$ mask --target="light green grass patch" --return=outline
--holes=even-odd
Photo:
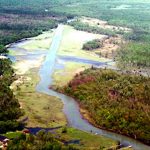
[[[88,150],[92,149],[97,150],[101,148],[105,148],[116,147],[118,143],[118,142],[111,139],[107,138],[103,136],[91,134],[86,132],[82,131],[72,128],[67,128],[67,133],[61,134],[61,138],[67,140],[65,141],[74,140],[80,140],[80,145],[78,147],[85,150],[89,149]]]
[[[84,64],[80,63],[72,62],[66,62],[64,65],[64,69],[56,70],[54,72],[52,78],[53,76],[53,86],[63,86],[67,84],[74,76],[76,73],[80,73],[79,72],[91,67],[91,65]]]
[[[54,35],[54,31],[49,31],[45,32],[42,34],[36,37],[31,38],[31,42],[29,42],[26,44],[24,44],[21,46],[20,47],[30,51],[38,49],[37,50],[41,49],[39,50],[42,50],[49,49],[52,41],[52,39]]]
[[[29,71],[31,72],[26,73],[24,76],[30,78],[30,80],[24,80],[23,82],[18,88],[15,93],[16,95],[16,97],[21,105],[25,113],[24,117],[21,118],[23,118],[28,117],[27,126],[30,127],[55,127],[67,124],[65,116],[62,111],[63,107],[63,105],[61,101],[57,98],[43,94],[36,92],[35,89],[36,86],[39,81],[39,77],[37,76],[38,72],[38,69],[33,69]]]
[[[86,32],[80,31],[73,29],[73,27],[65,25],[62,40],[58,53],[60,55],[75,56],[87,59],[99,61],[103,61],[103,62],[107,61],[107,59],[101,58],[93,52],[82,50],[82,48],[83,44],[94,39],[101,39],[105,37],[105,35],[102,35],[94,34]]]
[[[8,139],[12,139],[20,136],[22,133],[18,131],[19,132],[8,132],[5,134],[2,135],[8,138]]]

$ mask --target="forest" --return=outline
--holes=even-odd
[[[23,127],[21,122],[18,122],[17,120],[23,113],[21,109],[20,110],[20,105],[18,101],[13,94],[13,93],[9,87],[14,80],[13,75],[14,73],[12,68],[11,67],[11,61],[8,59],[0,59],[0,69],[1,67],[0,74],[0,133],[4,133],[8,131],[15,131],[16,129],[20,129]]]
[[[79,21],[74,21],[68,24],[79,30],[99,34],[103,34],[112,37],[117,34],[121,34],[126,42],[121,45],[116,57],[120,68],[125,72],[126,68],[132,70],[135,68],[149,69],[150,65],[150,43],[149,45],[150,37],[150,5],[149,0],[112,0],[114,1],[106,0],[101,1],[97,0],[88,0],[88,2],[84,0],[24,0],[0,0],[0,56],[5,56],[9,52],[5,46],[22,39],[37,36],[43,32],[57,27],[59,23],[66,23],[67,20],[76,17],[86,16],[95,18],[106,21],[111,25],[127,27],[132,29],[132,32],[128,33],[124,33],[121,31],[113,31],[108,29],[98,28]],[[150,145],[150,79],[139,74],[134,75],[113,71],[92,68],[78,74],[64,87],[58,88],[59,91],[76,99],[82,107],[88,111],[94,125],[104,129],[112,131],[129,136],[141,141],[146,144]],[[4,133],[8,131],[14,131],[22,129],[25,126],[17,120],[24,114],[18,101],[10,88],[10,86],[15,79],[14,71],[12,68],[12,62],[8,59],[0,59],[0,133]],[[54,137],[42,131],[35,136],[30,135],[28,136],[22,135],[16,139],[12,140],[8,146],[8,149],[37,149],[41,144],[41,149],[75,149],[72,147],[68,147],[64,146],[61,140]],[[93,41],[89,41],[83,45],[83,50],[90,50],[101,47],[101,44],[94,40]]]
[[[55,19],[51,16],[43,16],[35,15],[17,14],[11,14],[11,15],[4,13],[0,13],[0,17],[1,21],[0,26],[0,44],[6,45],[11,43],[22,39],[36,36],[40,34],[44,31],[49,30],[53,28],[57,27],[58,22],[61,21],[59,22],[63,21],[64,18]]]
[[[90,116],[93,120],[93,124],[97,125],[101,128],[108,130],[114,131],[125,135],[130,136],[145,143],[150,145],[150,125],[149,127],[150,121],[150,79],[139,75],[125,74],[116,72],[111,70],[107,70],[91,68],[84,71],[78,74],[76,74],[74,78],[64,87],[58,89],[59,91],[75,98],[83,108],[88,110]]]
[[[134,42],[128,42],[128,43],[121,46],[118,52],[119,56],[118,54],[118,61],[121,62],[122,67],[129,66],[127,67],[132,68],[132,66],[135,66],[143,68],[149,68],[150,66],[150,57],[149,59],[150,53],[150,44],[148,42],[144,43]]]
[[[68,16],[62,13],[56,13],[52,11],[48,12],[46,10],[48,9],[44,8],[43,10],[44,6],[39,4],[43,3],[43,1],[33,1],[35,0],[29,1],[24,1],[24,2],[17,0],[13,1],[9,0],[4,1],[2,0],[0,3],[0,21],[1,19],[0,26],[0,44],[2,45],[6,45],[17,41],[22,39],[36,36],[40,34],[44,31],[46,31],[57,27],[58,23],[64,22],[70,17],[68,14]],[[38,5],[38,6],[35,10],[36,5]],[[41,8],[42,8],[41,12],[40,9]]]

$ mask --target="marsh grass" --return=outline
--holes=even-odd
[[[32,69],[26,74],[24,75],[30,77],[31,79],[30,81],[26,81],[21,85],[20,86],[20,90],[15,92],[17,97],[19,101],[22,105],[22,107],[25,113],[25,116],[23,117],[28,117],[27,126],[32,127],[54,127],[64,125],[66,124],[66,120],[65,116],[62,111],[63,107],[63,106],[62,102],[58,99],[54,97],[39,93],[35,91],[36,84],[39,82],[38,71],[37,69]]]

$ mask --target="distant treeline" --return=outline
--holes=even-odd
[[[72,16],[67,16],[61,14],[59,17],[59,15],[55,15],[55,13],[44,15],[37,13],[33,13],[35,14],[30,13],[28,14],[24,13],[24,11],[23,9],[21,14],[20,11],[22,10],[12,10],[17,14],[13,13],[9,15],[9,13],[11,13],[12,12],[8,10],[7,13],[0,13],[1,22],[0,25],[0,44],[5,45],[9,44],[18,40],[25,38],[32,37],[36,36],[40,34],[44,31],[51,30],[49,29],[56,28],[58,25],[58,23],[66,22],[68,18]]]
[[[79,22],[81,21],[74,21],[68,24],[72,26],[77,30],[85,31],[90,33],[101,34],[111,36],[116,36],[117,32],[113,31],[109,29],[104,29],[99,27],[93,26],[88,25],[90,24]]]
[[[41,31],[36,31],[32,30],[30,31],[22,31],[18,32],[20,31],[16,32],[13,32],[13,31],[6,35],[7,36],[1,35],[0,36],[0,44],[6,45],[17,41],[22,39],[25,38],[33,37],[38,35],[42,33]]]

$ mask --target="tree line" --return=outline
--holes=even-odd
[[[74,78],[65,86],[61,88],[58,88],[59,91],[71,96],[75,98],[80,104],[83,108],[87,109],[90,115],[93,120],[93,123],[101,128],[112,131],[129,136],[150,145],[150,125],[149,127],[150,121],[150,79],[146,77],[139,75],[134,75],[121,73],[110,70],[94,69],[88,69],[78,74],[76,74]]]
[[[18,101],[15,97],[11,89],[10,88],[11,83],[14,81],[13,75],[14,73],[13,69],[11,67],[11,61],[8,59],[0,59],[0,69],[1,67],[0,74],[0,133],[4,133],[8,131],[14,131],[17,129],[21,129],[22,127],[22,123],[18,122],[17,120],[23,113],[21,109],[20,110],[20,105]],[[5,47],[4,46],[0,46],[0,54],[6,53],[7,51]]]
[[[72,26],[77,30],[85,31],[90,33],[101,34],[111,36],[116,36],[116,31],[113,31],[109,29],[104,29],[96,26],[92,26],[86,23],[83,23],[79,21],[75,21],[71,22],[68,24]]]

